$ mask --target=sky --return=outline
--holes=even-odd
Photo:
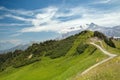
[[[65,29],[70,27],[75,26],[93,23],[97,24],[97,25],[109,27],[120,25],[120,1],[118,0],[0,0],[0,50],[6,49],[20,44],[25,44],[34,41],[45,41],[45,40],[57,38],[61,34],[65,33]]]

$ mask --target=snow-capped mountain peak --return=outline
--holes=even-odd
[[[90,24],[81,25],[67,28],[62,30],[65,32],[61,34],[63,35],[61,36],[64,36],[64,38],[69,36],[72,35],[76,34],[84,30],[98,31],[99,31],[107,35],[108,36],[120,37],[120,26],[110,27],[108,27],[100,26],[94,23],[90,23]]]
[[[86,28],[91,30],[101,27],[99,25],[92,23],[90,24],[88,24],[88,28]]]
[[[89,26],[89,24],[83,24],[85,25],[81,24],[83,25],[78,25],[66,28],[63,29],[62,28],[61,33],[68,33],[72,31],[83,30],[87,29]]]

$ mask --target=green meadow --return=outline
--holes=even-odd
[[[79,34],[69,37],[63,40],[57,41],[48,41],[44,43],[36,44],[34,44],[31,46],[25,51],[19,51],[23,53],[21,54],[17,53],[17,56],[15,56],[12,58],[10,58],[4,62],[0,63],[4,66],[0,66],[2,71],[0,73],[0,80],[69,80],[73,79],[76,75],[81,73],[87,69],[91,66],[109,57],[99,50],[99,49],[94,46],[90,44],[90,38],[93,37],[94,37],[94,32],[88,31],[84,31]],[[110,80],[110,78],[114,72],[118,70],[118,68],[120,65],[116,63],[114,65],[114,62],[120,61],[119,57],[115,58],[117,59],[110,60],[112,61],[110,62],[105,63],[89,72],[83,76],[78,79],[81,80],[98,80],[103,79],[101,80],[106,80],[105,76],[106,78]],[[117,47],[115,48],[110,47],[108,44],[105,43],[104,40],[102,42],[105,48],[106,49],[108,49],[108,51],[113,50],[113,52],[118,52],[117,54],[119,54],[119,50],[118,51],[119,46],[117,42],[118,41],[113,41]],[[119,71],[115,73],[116,75],[113,74],[114,76],[118,76]],[[31,55],[31,54],[33,55],[32,58],[27,57]],[[16,52],[12,53],[10,54],[16,54]],[[95,43],[97,44],[101,46],[99,43]],[[108,46],[109,46],[109,48],[107,48],[105,47]],[[119,79],[115,77],[116,80]],[[96,71],[97,73],[97,74],[95,73]],[[109,73],[110,71],[110,74],[107,74]],[[109,67],[104,67],[107,66]]]

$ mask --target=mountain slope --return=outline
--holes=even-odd
[[[98,31],[103,33],[107,36],[114,37],[112,36],[116,37],[120,37],[119,33],[120,35],[120,26],[107,27],[96,25],[98,24],[92,23],[90,24],[85,24],[85,26],[81,25],[79,27],[81,28],[76,28],[77,26],[71,28],[67,28],[69,29],[65,31],[67,32],[62,34],[63,38],[65,38],[71,35],[73,35],[82,31],[85,30]]]
[[[43,43],[37,44],[35,44],[35,43],[26,50],[24,51],[17,51],[10,54],[15,55],[17,52],[17,55],[11,59],[10,57],[9,59],[4,61],[2,56],[6,56],[6,55],[2,55],[1,54],[0,59],[3,60],[1,68],[5,67],[7,68],[2,69],[2,71],[0,73],[0,80],[40,80],[64,80],[69,79],[77,74],[78,72],[81,73],[91,66],[107,58],[109,56],[104,55],[101,51],[94,46],[90,44],[91,38],[94,37],[94,32],[89,31],[85,31],[73,36],[71,36],[65,39],[57,41],[47,41]],[[10,64],[8,65],[6,67],[6,64]],[[7,57],[9,53],[7,53],[7,55]],[[32,54],[32,58],[31,56]]]
[[[81,35],[77,37],[73,44],[73,45],[69,51],[67,52],[67,56],[72,55],[75,53],[78,46],[83,43],[86,43],[86,40],[92,36],[93,34],[93,32],[89,32],[85,31],[80,33],[82,34]]]
[[[104,54],[109,56],[109,58],[102,60],[104,61],[99,62],[94,65],[90,67],[80,74],[76,76],[74,80],[80,79],[78,78],[80,77],[88,73],[89,73],[89,71],[93,69],[106,62],[116,57],[118,55],[112,54],[110,53],[105,50],[98,45],[92,42],[90,44],[94,45],[95,46],[103,52]]]
[[[89,80],[87,79],[92,80],[119,80],[120,70],[119,68],[120,64],[120,40],[113,40],[113,41],[115,44],[116,48],[113,48],[109,46],[103,41],[98,41],[96,44],[102,47],[106,52],[106,50],[112,53],[115,53],[113,54],[115,55],[112,54],[111,56],[110,54],[111,57],[107,58],[109,59],[111,59],[106,62],[102,64],[100,64],[100,65],[93,68],[88,71],[86,71],[88,72],[82,75],[77,77],[78,78],[74,80]],[[116,54],[117,56],[118,57],[114,57]],[[113,55],[113,58],[112,56],[112,55]]]
[[[99,79],[104,80],[119,80],[120,70],[119,71],[120,63],[120,57],[115,57],[117,58],[113,58],[112,60],[105,62],[107,63],[102,64],[99,66],[93,69],[81,77],[80,77],[77,79],[75,80],[89,80],[87,79],[92,80],[101,80]]]

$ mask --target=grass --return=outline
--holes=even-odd
[[[93,34],[93,32],[89,31],[87,33],[83,33],[77,37],[77,38],[74,42],[72,47],[71,48],[67,53],[66,56],[70,56],[74,54],[75,54],[77,48],[80,44],[81,43],[87,43],[88,38],[92,36]]]
[[[73,56],[69,57],[63,57],[54,59],[46,58],[48,57],[43,57],[41,61],[31,64],[30,65],[19,68],[13,69],[15,68],[8,68],[7,70],[0,73],[0,80],[65,80],[71,77],[76,75],[78,72],[82,72],[83,71],[94,64],[98,62],[96,61],[99,57],[99,61],[100,61],[107,57],[105,55],[101,53],[101,51],[97,49],[93,54],[90,54],[90,52],[93,48],[95,46],[90,45],[85,51],[85,52],[80,55]]]
[[[103,48],[110,52],[114,54],[120,55],[120,41],[114,41],[114,43],[116,47],[116,48],[111,47],[107,45],[104,41],[102,41],[103,45]]]
[[[119,66],[120,68],[120,41],[113,40],[113,41],[116,46],[116,48],[113,48],[109,46],[103,41],[102,40],[103,45],[100,44],[100,42],[97,42],[95,43],[99,45],[108,51],[112,53],[119,55],[118,56],[114,58],[109,61],[106,62],[95,68],[91,70],[87,73],[75,80],[119,80],[120,71]]]
[[[36,62],[29,65],[18,68],[16,68],[10,67],[5,70],[6,71],[0,72],[0,80],[68,80],[74,78],[79,72],[79,74],[81,73],[91,66],[105,59],[106,58],[108,58],[108,56],[104,55],[101,51],[94,46],[89,44],[89,45],[85,50],[83,53],[74,55],[76,52],[77,54],[77,50],[76,50],[81,43],[88,44],[90,40],[89,39],[92,35],[93,37],[93,32],[90,32],[90,31],[86,33],[85,32],[80,34],[80,36],[77,36],[77,37],[73,43],[71,47],[66,54],[67,55],[58,58],[52,59],[50,57],[44,56],[41,59],[41,61]],[[95,68],[94,69],[83,76],[77,79],[80,80],[113,80],[112,76],[114,76],[114,79],[117,80],[118,80],[118,76],[120,72],[119,70],[118,72],[116,71],[120,69],[118,69],[120,65],[119,63],[120,61],[120,57],[118,57],[114,59],[99,66]],[[118,55],[120,54],[119,51],[120,45],[117,44],[120,42],[114,41],[114,42],[117,47],[118,48],[114,48],[107,46],[107,44],[103,41],[102,40],[103,45],[102,47],[111,52],[115,54],[117,53]],[[98,43],[96,44],[100,45],[102,44]],[[99,73],[96,73],[97,72]]]
[[[120,68],[119,70],[120,66],[120,56],[118,57],[117,57],[99,66],[93,69],[86,74],[76,80],[119,80],[120,79],[119,75],[120,77]]]
[[[116,55],[120,56],[120,41],[119,40],[117,41],[118,40],[113,40],[114,45],[115,43],[116,48],[111,47],[107,45],[104,41],[105,40],[101,40],[102,43],[98,42],[95,42],[95,43],[103,48],[109,52],[113,54],[118,54]]]

